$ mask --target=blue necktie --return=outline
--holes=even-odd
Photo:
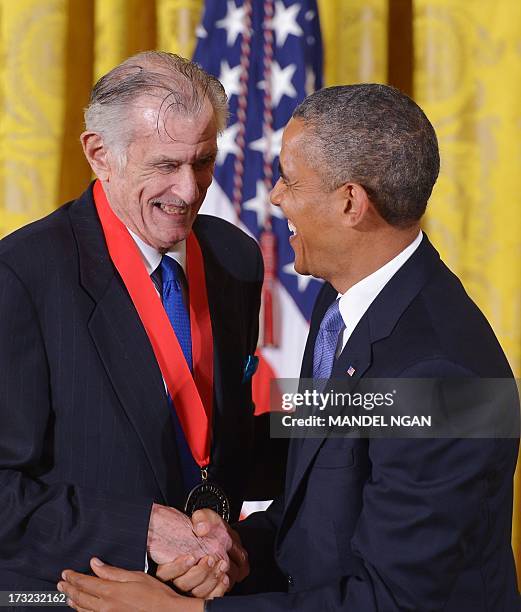
[[[335,299],[326,312],[320,326],[316,340],[314,349],[313,366],[313,377],[315,380],[320,379],[329,379],[335,358],[339,334],[341,330],[344,326],[344,322],[339,309],[339,299]]]
[[[165,310],[176,335],[190,370],[192,370],[192,353],[190,323],[189,315],[183,299],[182,280],[184,273],[179,263],[169,256],[163,256],[160,264],[162,276],[162,299]]]
[[[193,370],[192,357],[192,350],[189,314],[183,299],[182,281],[184,274],[180,265],[172,258],[166,255],[162,258],[160,266],[162,278],[161,294],[163,305],[177,338],[189,368]],[[201,473],[199,467],[193,458],[171,398],[169,394],[168,399],[171,406],[184,484],[187,493],[195,486],[201,482]]]

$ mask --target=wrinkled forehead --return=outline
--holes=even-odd
[[[209,100],[206,96],[198,106],[189,108],[182,99],[174,94],[162,95],[146,94],[134,101],[130,109],[129,118],[134,137],[145,137],[156,136],[162,141],[168,142],[176,139],[176,133],[180,127],[192,129],[195,136],[204,136],[209,139],[217,135],[217,130],[214,110]]]

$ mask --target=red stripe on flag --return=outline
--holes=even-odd
[[[272,385],[276,385],[271,380],[278,378],[275,372],[271,367],[260,351],[257,351],[256,355],[259,359],[259,363],[257,371],[253,377],[252,382],[252,386],[253,400],[255,404],[255,415],[257,416],[270,411],[270,405],[277,406],[281,406],[281,401],[280,392],[277,387],[271,390]]]

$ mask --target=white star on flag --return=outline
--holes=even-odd
[[[279,155],[281,147],[282,137],[283,132],[284,128],[280,128],[280,129],[271,133],[269,154],[270,156],[270,161]],[[266,151],[267,147],[266,137],[262,136],[261,138],[251,142],[249,145],[250,149],[263,153]]]
[[[216,162],[219,165],[223,164],[228,154],[237,155],[240,151],[236,141],[240,125],[238,121],[236,123],[226,128],[218,138],[218,150]]]
[[[297,93],[292,83],[292,80],[296,70],[296,64],[290,64],[282,69],[278,62],[274,61],[271,66],[271,91],[272,107],[274,108],[278,106],[283,95],[293,98],[297,98]],[[265,89],[265,80],[259,82],[257,86],[261,89]]]
[[[291,275],[296,276],[297,280],[297,285],[299,292],[304,292],[307,288],[312,279],[312,276],[305,276],[300,274],[295,271],[294,266],[294,262],[290,262],[284,266],[283,266],[282,270],[287,274]]]
[[[272,27],[275,32],[277,46],[282,48],[289,34],[300,36],[304,33],[296,20],[298,14],[300,10],[300,4],[293,4],[287,8],[281,0],[277,0],[275,4],[275,13],[272,22]]]
[[[199,24],[196,28],[195,33],[197,38],[204,39],[202,38],[207,38],[208,34],[203,25],[201,24]]]
[[[239,95],[240,91],[240,86],[241,66],[239,63],[236,67],[231,68],[227,61],[223,60],[221,63],[219,80],[220,80],[229,98],[233,95]]]
[[[266,204],[268,201],[268,193],[264,181],[258,180],[256,183],[256,193],[255,197],[247,201],[243,205],[243,209],[252,211],[257,214],[257,222],[259,226],[264,227],[269,214],[280,219],[284,218],[282,211],[277,207],[270,203],[268,208]]]
[[[234,0],[227,0],[227,14],[225,18],[219,20],[215,22],[216,27],[226,29],[227,33],[227,46],[233,46],[239,34],[243,34],[245,27],[244,21],[245,15],[245,9],[243,6],[239,7],[236,6]]]
[[[257,414],[269,409],[269,390],[273,378],[298,378],[297,364],[302,356],[314,300],[320,289],[320,283],[315,278],[297,274],[294,270],[295,254],[287,239],[291,233],[280,209],[269,202],[270,185],[264,175],[270,165],[276,177],[284,125],[289,121],[296,106],[313,89],[322,87],[322,47],[317,0],[240,0],[197,0],[197,5],[205,5],[201,20],[207,35],[198,38],[194,58],[203,68],[223,81],[230,100],[231,120],[218,141],[219,149],[213,182],[209,189],[203,205],[205,213],[218,215],[236,224],[253,237],[260,237],[271,219],[276,237],[277,270],[273,297],[275,302],[273,312],[266,300],[262,319],[263,335],[258,355],[262,365],[254,394]],[[242,82],[236,65],[248,63],[245,53],[249,55],[248,80]],[[239,98],[243,88],[247,97],[239,112]],[[244,131],[236,124],[239,115],[245,119]],[[272,14],[268,24],[266,10],[271,4]],[[250,33],[249,46],[244,43]],[[323,4],[329,0],[318,0]]]

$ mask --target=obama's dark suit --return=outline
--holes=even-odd
[[[282,590],[275,577],[285,576],[287,593],[278,592],[225,598],[210,602],[210,612],[267,612],[297,611],[396,612],[410,609],[420,612],[519,612],[520,605],[510,540],[514,473],[518,447],[518,439],[383,439],[309,438],[290,442],[285,493],[264,513],[258,513],[236,526],[250,555],[251,575],[242,588],[255,592]],[[487,321],[424,235],[421,245],[378,295],[357,326],[333,367],[332,377],[373,378],[404,378],[463,377],[512,378],[510,367]],[[338,293],[326,283],[316,302],[302,368],[302,378],[312,378],[314,345],[322,318]]]

